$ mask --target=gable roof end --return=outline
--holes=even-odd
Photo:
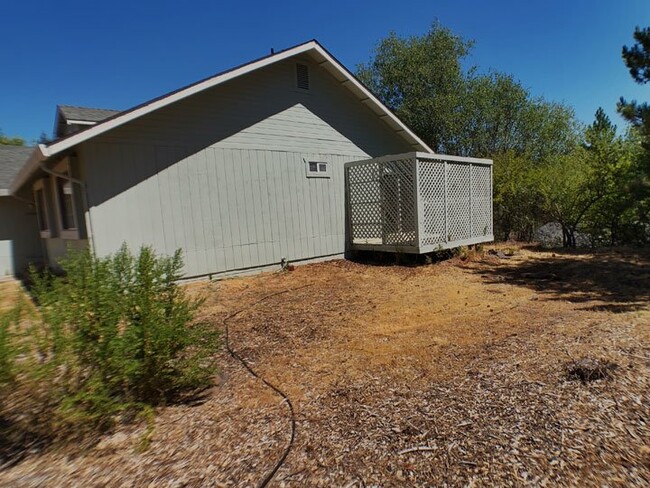
[[[38,166],[39,162],[56,155],[101,134],[161,108],[228,81],[283,60],[302,54],[310,54],[319,65],[328,71],[345,87],[351,91],[379,117],[410,143],[414,150],[434,153],[428,146],[387,108],[384,104],[332,55],[315,40],[312,40],[215,75],[147,102],[115,115],[84,130],[55,141],[49,145],[39,145],[40,161],[37,161],[38,155],[36,151],[11,186],[12,193],[17,191]]]

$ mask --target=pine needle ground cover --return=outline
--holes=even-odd
[[[294,271],[189,285],[187,291],[207,298],[198,315],[220,332],[224,319],[236,311],[242,311],[229,322],[231,346],[262,376],[288,394],[296,408],[297,436],[289,456],[272,481],[276,486],[533,485],[604,485],[647,486],[650,481],[650,309],[650,254],[633,250],[565,252],[504,248],[504,252],[419,266],[372,265],[341,261],[296,267]],[[159,408],[148,450],[137,449],[146,425],[131,425],[99,438],[92,447],[47,450],[30,454],[20,463],[0,473],[0,485],[67,485],[246,486],[259,484],[280,456],[290,436],[286,404],[222,350],[218,359],[220,371],[215,384],[201,401]]]

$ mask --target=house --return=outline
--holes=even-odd
[[[163,255],[183,249],[186,276],[193,277],[258,269],[288,261],[304,261],[342,256],[345,249],[344,163],[352,161],[411,151],[433,152],[338,61],[314,40],[215,75],[122,112],[99,112],[94,119],[85,109],[58,108],[56,124],[58,139],[35,149],[11,186],[12,194],[36,201],[41,236],[49,263],[54,265],[67,250],[89,246],[100,256],[114,252],[125,242],[132,250],[147,244]]]
[[[36,212],[31,200],[14,198],[10,193],[10,184],[34,149],[30,147],[0,145],[0,279],[23,272],[30,262],[40,262],[42,259],[41,244],[38,233]]]

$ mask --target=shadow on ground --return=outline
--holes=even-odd
[[[565,300],[575,303],[585,303],[584,310],[599,310],[617,313],[633,311],[647,307],[650,300],[650,250],[628,249],[598,251],[570,251],[560,250],[539,254],[533,254],[531,258],[519,262],[502,260],[503,263],[475,270],[489,283],[507,283],[529,288],[539,293],[541,297],[553,300]]]
[[[39,451],[50,445],[52,438],[36,429],[27,428],[22,424],[13,422],[0,414],[0,471],[19,463],[24,458],[28,455]]]

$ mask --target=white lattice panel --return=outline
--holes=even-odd
[[[417,223],[414,164],[411,160],[398,160],[383,163],[381,179],[382,200],[384,223],[384,231],[383,240],[384,244],[399,245],[415,245]]]
[[[421,228],[420,241],[420,245],[432,245],[441,243],[446,241],[445,228],[445,169],[444,162],[440,161],[423,161],[419,163],[419,178],[418,183],[422,208],[421,210],[422,214],[420,221]]]
[[[476,237],[490,235],[493,233],[492,226],[492,202],[491,179],[491,166],[486,166],[472,165],[472,235]]]
[[[379,167],[377,163],[370,162],[366,164],[348,168],[348,203],[352,240],[364,240],[369,241],[381,239],[383,228],[382,224],[381,195],[379,181]]]
[[[448,221],[447,240],[450,241],[469,239],[471,235],[470,220],[470,166],[466,164],[448,163],[447,187],[448,199]]]

